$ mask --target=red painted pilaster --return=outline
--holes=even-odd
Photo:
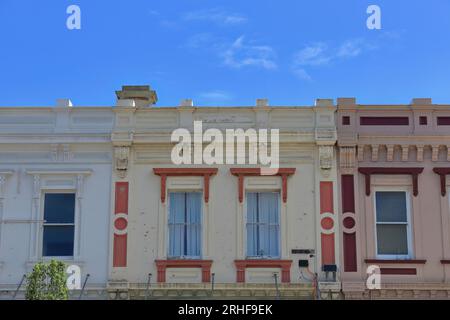
[[[128,206],[128,192],[129,186],[128,182],[116,182],[115,189],[115,204],[113,228],[114,228],[113,251],[113,267],[127,267],[127,246]]]

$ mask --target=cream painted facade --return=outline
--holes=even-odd
[[[327,275],[322,271],[323,263],[339,268],[339,250],[337,212],[337,176],[334,145],[336,141],[335,108],[331,100],[318,100],[314,107],[272,107],[262,100],[252,107],[194,107],[190,101],[184,101],[180,107],[142,107],[142,100],[127,97],[119,99],[114,111],[116,124],[111,138],[115,152],[111,206],[116,206],[111,222],[115,227],[111,232],[109,291],[111,299],[142,298],[149,295],[154,298],[183,297],[224,298],[276,297],[278,285],[280,295],[289,298],[311,298],[314,293],[311,273],[317,273],[324,298],[338,298],[340,289],[339,278],[333,279],[333,271]],[[215,127],[223,132],[227,129],[280,129],[280,171],[291,170],[287,176],[247,176],[249,165],[174,165],[171,160],[171,151],[175,144],[170,141],[173,129],[182,128],[193,130],[194,121],[203,121],[203,131]],[[283,180],[287,188],[286,202],[281,201],[280,217],[281,253],[279,261],[248,258],[246,254],[246,233],[245,226],[246,208],[245,191],[276,191],[284,198]],[[188,259],[181,261],[168,259],[168,193],[195,190],[202,192],[201,257],[193,262]],[[242,175],[243,191],[242,202],[239,195],[239,174],[229,171],[236,168]],[[308,267],[299,267],[299,260],[307,261]],[[210,168],[217,169],[217,174],[205,174]],[[323,246],[327,252],[323,257]],[[277,286],[273,274],[277,275]]]

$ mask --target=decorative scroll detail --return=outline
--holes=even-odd
[[[396,146],[392,145],[388,145],[386,146],[387,150],[387,160],[388,162],[392,162],[394,157],[394,147]]]
[[[422,162],[423,160],[424,149],[424,145],[416,145],[417,153],[416,159],[418,162]]]
[[[403,145],[401,146],[402,152],[401,160],[404,162],[408,161],[409,157],[409,145]]]
[[[130,147],[126,146],[121,146],[119,147],[115,147],[114,153],[115,169],[117,176],[123,179],[127,176],[128,165],[129,161]]]
[[[372,153],[371,161],[372,160],[374,162],[378,161],[379,147],[379,145],[371,145]]]
[[[231,174],[238,177],[238,198],[240,203],[244,202],[243,201],[244,195],[244,176],[261,176],[262,174],[260,168],[231,168],[230,170]],[[294,168],[279,168],[274,175],[282,177],[282,197],[283,203],[287,203],[287,177],[295,173],[296,169]]]
[[[320,145],[319,148],[319,162],[321,171],[324,176],[329,176],[330,170],[332,169],[333,165],[333,158],[334,146],[328,145]]]
[[[439,151],[439,145],[432,145],[432,161],[434,162],[438,161]]]
[[[358,145],[357,153],[358,161],[360,162],[364,160],[364,153],[365,145]]]
[[[440,182],[441,194],[443,197],[446,196],[446,175],[449,175],[450,173],[450,168],[448,167],[444,167],[446,168],[434,168],[433,171],[434,172],[440,176]]]
[[[353,146],[346,146],[344,147],[340,147],[339,151],[340,161],[339,160],[341,172],[342,171],[349,172],[349,173],[353,171],[355,169],[356,165],[356,148]]]
[[[71,160],[72,153],[71,153],[69,144],[51,144],[51,156],[52,160],[56,162],[59,161],[63,161],[63,162]]]
[[[424,171],[422,167],[409,168],[407,167],[392,168],[374,167],[367,167],[365,168],[359,168],[359,172],[365,175],[365,182],[366,196],[370,196],[371,191],[370,187],[371,183],[371,175],[375,174],[398,175],[411,175],[413,182],[413,195],[416,196],[418,195],[418,175]]]

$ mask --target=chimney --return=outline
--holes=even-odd
[[[428,105],[432,105],[432,99],[430,98],[413,98],[411,103],[412,105],[421,106]]]
[[[117,101],[117,106],[132,105],[132,103],[124,103],[125,101],[120,100],[130,100],[134,101],[135,106],[139,108],[142,107],[147,107],[153,105],[157,102],[157,96],[155,91],[151,89],[149,85],[141,86],[131,86],[127,85],[123,86],[121,91],[116,91]]]
[[[337,105],[344,106],[354,106],[356,103],[356,98],[350,97],[352,98],[337,98]]]
[[[183,107],[193,107],[194,103],[193,105],[193,100],[191,99],[183,99],[182,101],[181,99],[180,106]]]
[[[256,102],[256,106],[259,107],[268,107],[269,105],[269,100],[267,99],[257,99]]]
[[[320,98],[315,100],[315,106],[318,107],[332,107],[334,106],[334,102],[333,99],[322,99]]]

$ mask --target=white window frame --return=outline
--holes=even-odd
[[[268,260],[272,259],[274,260],[278,260],[282,259],[282,235],[281,237],[282,231],[282,207],[281,190],[277,190],[251,189],[245,189],[245,193],[244,196],[245,200],[244,211],[244,240],[243,238],[245,257],[249,260]],[[261,256],[248,256],[248,248],[247,237],[248,239],[247,228],[248,215],[247,204],[247,193],[276,193],[278,196],[278,222],[279,220],[278,227],[278,256],[269,256],[265,255]]]
[[[395,187],[378,187],[373,189],[373,202],[374,210],[373,214],[374,220],[374,227],[375,247],[375,251],[377,259],[411,259],[413,256],[412,226],[411,219],[411,194],[409,188]],[[404,255],[388,254],[378,254],[377,224],[378,225],[377,219],[376,192],[405,192],[406,207],[407,241],[408,250],[408,254]],[[406,224],[404,223],[396,223],[390,222],[384,224]]]
[[[203,189],[167,189],[167,208],[166,231],[167,229],[166,238],[166,253],[167,259],[172,260],[201,260],[204,254],[204,249],[203,236],[205,232],[204,228],[205,228],[205,209],[204,193]],[[200,216],[201,214],[200,221],[201,225],[200,226],[200,256],[187,256],[173,257],[169,255],[170,245],[170,229],[169,225],[170,219],[170,193],[201,193],[201,209]]]
[[[77,194],[77,190],[73,189],[62,189],[60,190],[56,189],[42,189],[41,206],[41,210],[40,214],[42,223],[40,227],[39,238],[39,256],[44,260],[50,260],[54,259],[61,260],[73,260],[75,256],[76,252],[77,241],[80,241],[77,239],[78,229],[79,227],[77,223],[78,219],[78,213]],[[44,228],[46,225],[57,226],[74,226],[73,252],[72,256],[44,256],[43,252],[43,248]],[[45,198],[46,194],[74,194],[75,198],[74,199],[74,222],[70,224],[63,223],[53,224],[47,224],[44,219],[45,207]]]

